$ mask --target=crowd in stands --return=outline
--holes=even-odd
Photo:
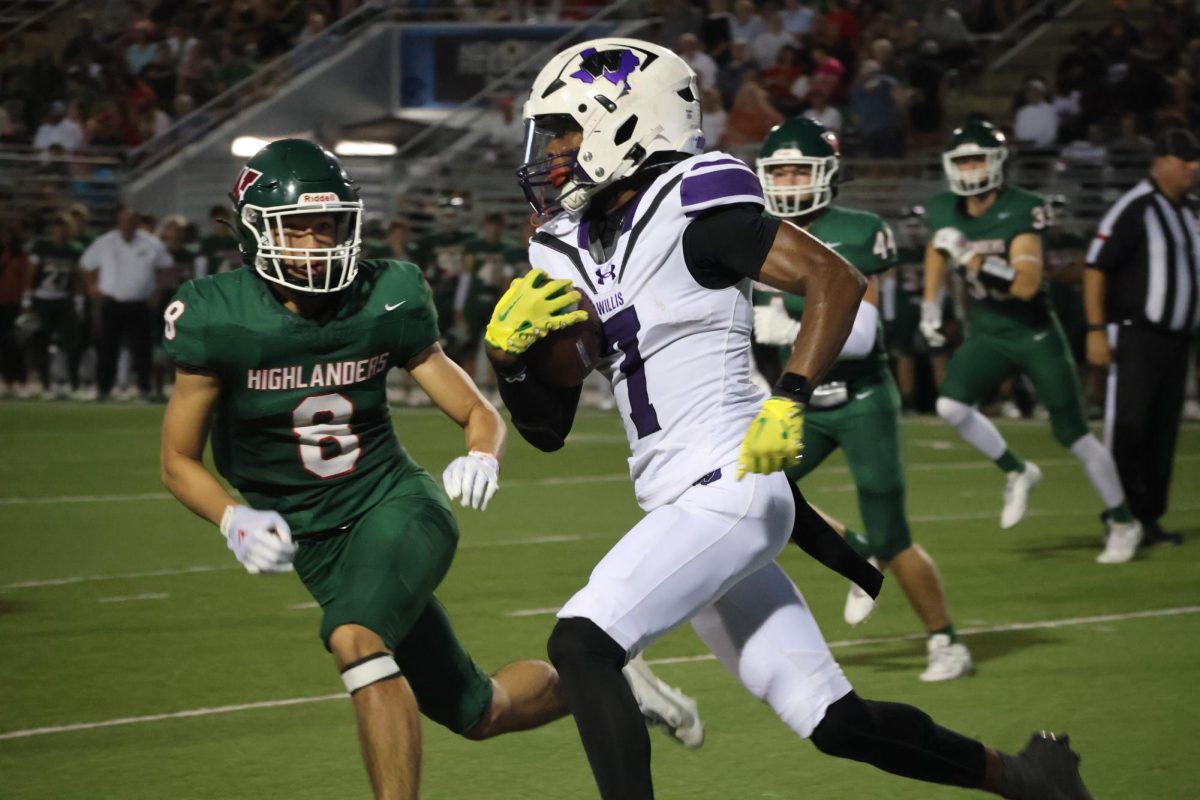
[[[361,5],[361,0],[214,0],[205,4],[175,0],[126,0],[122,2],[93,3],[76,17],[63,36],[23,34],[5,39],[0,58],[0,145],[27,145],[44,152],[56,147],[69,154],[92,148],[133,148],[164,132],[174,123],[296,45],[317,36],[331,21]]]

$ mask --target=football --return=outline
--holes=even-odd
[[[578,387],[595,367],[601,354],[603,335],[599,316],[593,304],[585,293],[580,290],[581,298],[577,306],[578,310],[588,311],[588,319],[559,331],[552,332],[530,348],[525,357],[530,372],[539,380],[546,384],[561,388]]]

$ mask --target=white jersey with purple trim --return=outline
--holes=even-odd
[[[742,203],[764,204],[757,175],[737,158],[717,152],[688,157],[660,175],[635,200],[607,260],[597,261],[588,246],[588,223],[561,213],[542,226],[530,241],[530,264],[559,279],[569,279],[593,301],[602,320],[606,342],[599,369],[610,381],[631,447],[630,470],[639,504],[646,510],[671,502],[707,474],[735,463],[745,432],[767,395],[751,383],[750,351],[752,320],[749,278],[725,289],[707,289],[698,284],[684,261],[683,233],[694,217],[711,208]]]

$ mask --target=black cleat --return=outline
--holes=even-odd
[[[1143,524],[1144,532],[1143,537],[1140,543],[1140,548],[1148,548],[1163,544],[1174,546],[1180,546],[1183,542],[1183,538],[1181,534],[1175,533],[1169,533],[1163,530],[1161,526],[1157,521]]]
[[[1030,800],[1094,800],[1084,784],[1079,771],[1080,756],[1070,749],[1068,735],[1057,736],[1045,730],[1033,735],[1027,745],[1014,760],[1025,778],[1026,790],[1018,797]]]

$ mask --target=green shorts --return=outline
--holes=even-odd
[[[1082,396],[1075,362],[1062,329],[1056,317],[1052,315],[1048,325],[1035,327],[1014,323],[997,327],[982,327],[977,324],[949,361],[940,394],[968,405],[973,405],[985,399],[1005,378],[1022,371],[1032,382],[1038,398],[1050,414],[1052,428],[1056,438],[1067,448],[1088,432],[1082,406]]]
[[[786,471],[790,479],[798,480],[814,470],[837,448],[843,448],[857,492],[859,508],[872,555],[886,562],[911,546],[912,538],[905,511],[905,480],[899,428],[900,397],[890,373],[885,369],[876,374],[857,380],[849,387],[850,399],[845,405],[832,409],[808,408],[804,416],[804,449],[801,463]]]
[[[483,718],[492,700],[491,678],[474,663],[455,635],[445,611],[433,594],[451,565],[459,533],[445,496],[430,477],[422,472],[404,481],[396,492],[358,518],[346,531],[335,531],[299,539],[295,570],[323,611],[320,637],[328,650],[331,633],[344,624],[358,624],[378,634],[393,655],[416,696],[422,714],[460,734],[469,730]]]

